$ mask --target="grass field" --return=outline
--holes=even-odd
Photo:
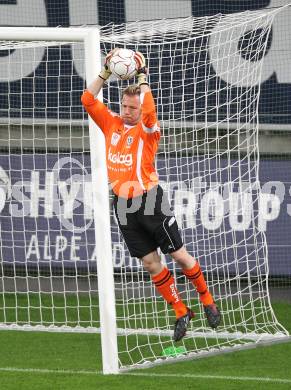
[[[291,342],[263,347],[178,363],[159,366],[154,368],[133,371],[119,375],[102,376],[100,334],[81,334],[30,332],[8,331],[0,331],[1,350],[0,357],[0,390],[66,390],[117,389],[121,390],[142,389],[234,389],[291,389]],[[291,303],[277,302],[273,306],[280,322],[291,332]]]

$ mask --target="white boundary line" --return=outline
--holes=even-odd
[[[181,378],[198,379],[229,380],[246,382],[250,381],[255,382],[274,383],[278,383],[291,384],[291,379],[278,378],[266,377],[255,377],[233,376],[213,375],[191,374],[156,373],[150,372],[146,373],[144,372],[126,372],[119,375],[126,376],[156,377],[166,377]],[[40,369],[36,368],[27,368],[5,367],[0,367],[0,372],[29,373],[43,374],[47,374],[76,375],[97,375],[103,376],[102,371],[68,370]]]

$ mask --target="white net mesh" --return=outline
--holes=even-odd
[[[233,15],[134,23],[101,28],[101,48],[104,55],[116,45],[142,51],[149,64],[151,85],[162,127],[162,137],[156,163],[160,180],[174,209],[186,247],[199,260],[223,317],[222,324],[216,333],[207,328],[202,308],[194,290],[167,256],[163,258],[175,276],[179,290],[186,304],[194,309],[196,316],[187,335],[175,351],[172,339],[174,314],[157,294],[148,276],[137,260],[130,258],[112,214],[112,240],[120,368],[168,360],[169,356],[183,358],[219,350],[285,334],[285,330],[278,324],[270,305],[267,283],[267,253],[263,227],[274,209],[274,197],[261,195],[258,174],[257,113],[260,73],[272,21],[277,11],[260,11]],[[1,152],[1,280],[0,321],[4,327],[17,325],[60,330],[94,331],[99,330],[98,295],[92,205],[87,121],[80,104],[80,97],[84,88],[84,52],[81,44],[53,44],[45,42],[14,43],[0,42],[1,60],[2,74],[6,75],[5,89],[1,90],[0,132]],[[104,91],[104,100],[113,111],[119,112],[121,83],[113,80]],[[22,71],[21,82],[14,82],[14,75]],[[37,66],[40,57],[45,59]]]

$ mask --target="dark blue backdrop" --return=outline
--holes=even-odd
[[[30,77],[9,83],[0,82],[0,116],[7,116],[7,110],[10,109],[10,116],[27,116],[66,117],[81,118],[82,110],[79,103],[79,94],[85,85],[74,69],[71,77],[71,49],[67,47],[60,53],[53,49],[44,54],[44,58],[35,71],[34,78]],[[272,48],[273,57],[270,63],[270,68],[274,65],[274,69],[263,82],[261,86],[261,96],[259,104],[260,122],[283,124],[291,124],[291,97],[290,68],[290,23],[284,19],[278,19],[279,26],[271,34],[268,46]],[[196,16],[211,15],[221,12],[226,14],[239,11],[260,9],[272,5],[271,1],[262,0],[250,1],[223,0],[219,1],[209,0],[202,1],[192,0],[192,14]],[[110,23],[121,23],[126,22],[126,11],[125,6],[129,4],[122,0],[96,0],[96,24],[104,25]],[[45,0],[45,6],[48,26],[70,26],[69,0]],[[16,0],[0,0],[0,13],[2,5],[10,5],[17,4]],[[211,90],[216,84],[214,77],[213,86],[209,85],[209,102],[211,105]],[[281,70],[283,81],[279,81],[277,76],[278,66]],[[9,51],[2,51],[0,59],[9,56]],[[84,15],[82,20],[86,20],[86,7],[81,9]],[[45,101],[50,108],[44,109]],[[233,88],[233,95],[237,94],[236,88]],[[153,0],[149,0],[149,6],[153,4]],[[88,20],[92,21],[92,15],[88,16]],[[61,93],[57,93],[57,88],[61,88]],[[61,56],[62,60],[59,68],[59,60]],[[199,99],[204,108],[204,101]],[[167,72],[166,66],[162,73]],[[210,67],[207,72],[214,70]],[[283,13],[290,13],[289,9]],[[274,45],[281,45],[277,49]],[[163,1],[167,6],[167,0]],[[9,26],[9,20],[5,21]],[[57,72],[59,79],[55,77]],[[223,82],[219,87],[223,87]],[[244,92],[240,90],[240,95]],[[224,99],[223,94],[220,99]],[[213,120],[209,116],[208,120]]]
[[[68,269],[76,264],[81,268],[96,267],[94,228],[92,221],[92,213],[89,209],[92,203],[88,196],[89,188],[81,185],[78,189],[71,214],[66,214],[64,208],[66,202],[61,194],[59,185],[66,183],[66,193],[70,194],[72,190],[72,183],[90,183],[90,157],[79,153],[67,154],[9,154],[1,153],[0,158],[1,175],[0,200],[6,198],[6,202],[1,204],[0,224],[1,230],[1,247],[2,261],[7,264],[14,262],[19,265],[44,266],[50,264],[55,267],[62,266],[62,262]],[[199,257],[202,264],[213,262],[217,264],[238,261],[242,269],[246,264],[245,259],[256,267],[262,265],[265,254],[262,250],[254,251],[256,242],[259,248],[263,236],[251,225],[242,231],[231,227],[227,216],[223,219],[223,223],[215,230],[211,231],[201,223],[200,211],[197,212],[195,225],[189,228],[189,220],[183,226],[185,240],[189,250]],[[271,275],[291,275],[290,239],[291,229],[291,161],[262,160],[260,164],[260,182],[262,186],[267,182],[281,182],[283,186],[280,209],[277,217],[266,223],[266,234],[269,251],[269,262]],[[237,175],[236,168],[227,169],[229,161],[221,159],[219,168],[221,173],[215,176],[215,162],[209,162],[208,168],[212,173],[207,176],[206,188],[201,191],[201,198],[209,189],[209,182],[220,180],[222,185],[231,179],[227,172]],[[127,251],[120,244],[117,234],[117,226],[112,218],[113,227],[112,232],[114,264],[118,267],[124,255],[127,265],[129,260]],[[197,157],[189,167],[190,175],[183,170],[179,174],[176,169],[169,170],[171,184],[186,179],[185,186],[190,176],[197,177],[197,169],[203,164]],[[164,160],[158,159],[158,166],[163,173]],[[185,157],[180,159],[181,166],[188,162]],[[48,174],[54,173],[53,181],[49,181]],[[36,199],[32,200],[39,190],[43,192]],[[170,165],[176,165],[176,159],[170,159]],[[252,206],[257,214],[257,205],[255,201]],[[176,188],[170,197],[174,202]],[[39,176],[38,180],[33,179],[36,171]],[[195,191],[188,187],[185,192]],[[193,241],[192,228],[194,228],[194,244]],[[256,240],[253,232],[257,232]],[[240,245],[241,241],[248,244]],[[228,267],[230,271],[234,265]],[[48,198],[44,200],[47,192]]]

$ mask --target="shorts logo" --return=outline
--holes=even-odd
[[[169,227],[172,226],[175,221],[175,217],[173,217],[169,220],[168,225]]]
[[[127,146],[130,146],[133,142],[133,137],[132,136],[128,136],[127,141]]]
[[[114,132],[112,135],[111,140],[111,144],[115,146],[116,146],[121,137],[121,135],[117,133]]]

